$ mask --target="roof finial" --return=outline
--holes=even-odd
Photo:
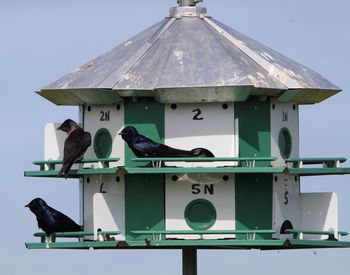
[[[199,2],[203,2],[203,0],[179,0],[177,1],[180,7],[187,6],[197,6],[195,5]]]

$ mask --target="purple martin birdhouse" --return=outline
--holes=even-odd
[[[349,247],[350,243],[340,238],[348,233],[338,228],[338,204],[336,193],[302,193],[300,187],[304,176],[350,174],[350,169],[341,165],[347,159],[340,157],[305,157],[299,155],[299,105],[320,103],[342,90],[314,71],[257,42],[209,16],[205,8],[197,6],[194,0],[183,0],[178,7],[171,8],[169,16],[106,53],[90,61],[49,85],[37,91],[39,95],[56,104],[78,106],[80,111],[79,132],[86,137],[83,148],[76,148],[76,143],[68,143],[69,129],[64,133],[56,128],[62,123],[48,123],[45,128],[45,160],[33,162],[41,168],[35,171],[26,171],[25,176],[77,179],[80,185],[80,222],[83,226],[83,232],[56,236],[79,237],[85,241],[65,240],[65,246],[57,241],[50,243],[28,243],[27,248],[131,248],[212,247],[230,249],[283,249],[323,247]],[[70,171],[60,172],[68,153],[73,163]]]

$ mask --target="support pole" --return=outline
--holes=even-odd
[[[183,272],[183,275],[197,275],[197,249],[195,248],[183,248],[182,251]]]

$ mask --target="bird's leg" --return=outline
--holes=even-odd
[[[49,243],[51,239],[50,236],[52,235],[46,235],[45,238],[45,243]]]
[[[151,161],[144,166],[145,167],[154,167],[153,164],[153,162]]]
[[[79,157],[73,162],[76,163],[79,167],[79,169],[84,167],[84,164],[80,162],[83,160],[83,155]]]
[[[55,241],[55,237],[54,234],[49,234],[45,236],[45,241],[46,243],[50,243]]]
[[[166,166],[164,161],[151,161],[144,166],[145,167],[150,167],[154,168],[167,167],[167,164]]]

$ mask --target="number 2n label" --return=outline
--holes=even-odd
[[[101,117],[100,115],[100,121],[110,121],[110,112],[109,110],[107,111],[100,111],[100,112]]]

